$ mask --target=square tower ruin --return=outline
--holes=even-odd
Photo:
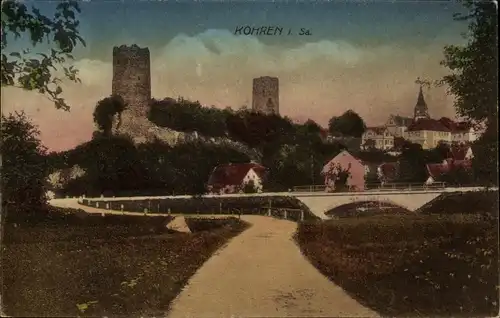
[[[140,138],[145,137],[150,124],[147,115],[151,98],[150,52],[148,48],[141,48],[135,44],[131,46],[121,45],[123,46],[113,48],[113,67],[112,94],[121,96],[125,102],[126,106],[119,119],[119,123],[116,128],[118,132],[122,132],[134,138]]]
[[[279,115],[279,81],[277,77],[263,76],[265,77],[254,78],[253,81],[252,106],[252,110],[266,114],[275,114]]]

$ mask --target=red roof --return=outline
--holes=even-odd
[[[213,171],[209,179],[208,184],[211,185],[220,185],[224,186],[229,185],[241,185],[245,176],[246,176],[250,169],[253,169],[261,178],[264,174],[267,169],[263,166],[256,163],[243,163],[233,164],[229,163],[231,164],[226,164],[217,166]]]
[[[408,131],[421,131],[425,130],[430,131],[436,131],[449,132],[452,130],[449,128],[439,120],[431,119],[427,119],[423,118],[425,119],[420,119],[414,122],[408,127]]]
[[[436,178],[442,175],[447,173],[450,169],[450,166],[451,165],[439,163],[441,164],[427,164],[426,167],[430,177]]]
[[[457,132],[468,131],[471,127],[472,129],[472,124],[468,122],[456,122],[446,117],[442,117],[442,118],[438,120],[451,131],[453,132]]]
[[[458,160],[448,159],[447,158],[446,163],[434,164],[427,164],[426,167],[430,177],[436,178],[450,172],[451,169],[455,167],[462,167],[468,170],[472,167],[471,161],[469,160]]]

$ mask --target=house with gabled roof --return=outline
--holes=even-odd
[[[324,165],[321,173],[324,177],[325,183],[325,191],[335,191],[338,186],[337,180],[339,180],[340,173],[347,173],[347,179],[345,184],[349,191],[364,191],[365,187],[365,166],[362,161],[345,150],[337,155]]]
[[[407,136],[407,140],[413,143],[420,144],[423,149],[428,149],[435,148],[440,142],[451,143],[451,131],[448,127],[438,120],[427,118],[423,118],[413,122],[408,128]]]
[[[219,194],[239,193],[244,191],[245,186],[251,184],[256,192],[261,192],[263,188],[263,184],[266,174],[266,168],[258,163],[251,162],[249,163],[232,163],[220,165],[214,168],[209,178],[207,185],[208,193]]]

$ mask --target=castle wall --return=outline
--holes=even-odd
[[[113,69],[112,94],[121,96],[127,105],[120,117],[120,124],[119,131],[122,131],[134,137],[144,135],[145,128],[149,127],[149,122],[147,119],[147,114],[151,97],[151,82],[150,59],[150,53],[148,48],[141,48],[136,45],[129,46],[121,45],[123,46],[113,48]]]
[[[264,113],[268,114],[272,113],[279,114],[279,82],[278,78],[274,77],[262,77],[253,79],[252,105],[252,109],[255,111]]]

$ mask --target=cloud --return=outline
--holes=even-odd
[[[180,96],[218,107],[251,105],[252,78],[266,75],[280,77],[280,113],[295,118],[311,118],[326,126],[330,117],[351,109],[359,113],[369,125],[383,123],[390,113],[411,114],[417,97],[417,88],[414,82],[417,77],[440,79],[447,71],[439,65],[444,43],[440,41],[428,46],[416,48],[406,45],[357,46],[345,41],[322,41],[307,43],[294,48],[265,44],[250,36],[236,36],[226,30],[208,30],[195,36],[180,34],[160,49],[151,51],[152,95],[156,98]],[[89,139],[94,129],[92,114],[97,101],[111,94],[112,67],[110,62],[85,59],[74,62],[80,72],[81,84],[64,83],[64,94],[72,108],[70,112],[55,110],[52,103],[39,94],[8,87],[2,89],[2,114],[17,110],[24,110],[40,127],[43,142],[51,149],[65,149]],[[434,88],[426,94],[431,116],[454,116],[453,98],[445,94],[444,88]],[[112,47],[108,47],[111,58]]]

